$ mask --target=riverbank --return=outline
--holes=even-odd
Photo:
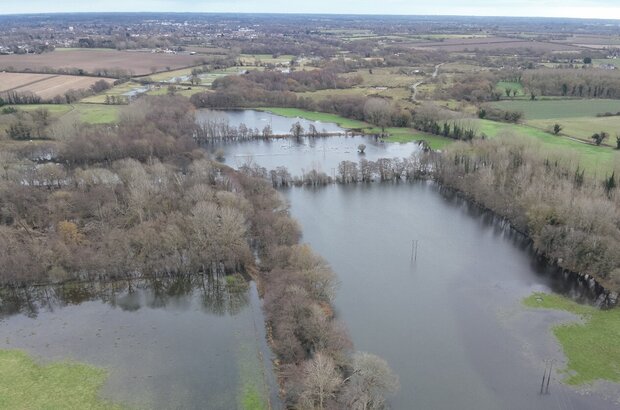
[[[572,385],[590,384],[598,380],[604,380],[616,383],[620,383],[620,333],[620,309],[602,310],[587,305],[579,304],[563,296],[540,293],[536,293],[524,299],[523,304],[529,308],[559,310],[569,312],[577,316],[580,320],[574,322],[557,325],[552,328],[553,333],[561,345],[565,355],[568,359],[567,368],[561,371],[565,376],[563,382]]]

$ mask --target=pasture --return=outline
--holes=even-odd
[[[577,141],[561,136],[556,136],[537,128],[528,125],[518,124],[501,123],[488,120],[475,120],[477,130],[479,134],[484,134],[488,137],[507,136],[518,136],[536,139],[541,142],[544,146],[555,152],[562,150],[567,156],[574,157],[591,175],[604,175],[609,173],[620,164],[620,153],[607,147],[597,146]]]
[[[102,124],[118,122],[121,106],[97,104],[31,104],[29,105],[19,105],[14,107],[22,111],[31,111],[39,109],[45,109],[49,111],[53,118],[70,117],[85,123],[94,124]]]
[[[593,99],[588,100],[578,99],[553,99],[549,100],[538,100],[534,101],[524,100],[509,100],[493,103],[494,106],[506,110],[523,112],[526,120],[533,120],[550,119],[595,116],[598,114],[609,112],[613,113],[620,112],[620,100],[615,100]]]
[[[87,89],[102,78],[78,76],[44,74],[14,73],[0,72],[0,94],[11,91],[18,92],[30,92],[35,94],[45,100],[51,99],[58,95],[63,95],[70,90]],[[112,83],[114,80],[105,78],[108,83]]]
[[[527,122],[528,124],[546,131],[550,131],[556,123],[562,126],[562,134],[582,140],[592,142],[591,136],[595,133],[603,131],[608,133],[611,137],[603,142],[603,145],[616,146],[615,136],[620,134],[620,116],[612,116],[610,117],[583,117],[563,118],[532,120]]]
[[[202,61],[202,57],[185,54],[172,54],[154,53],[142,51],[131,51],[76,49],[68,49],[63,51],[57,51],[35,55],[31,54],[19,55],[0,55],[0,70],[28,72],[49,72],[50,70],[71,72],[80,69],[87,73],[93,74],[106,70],[123,70],[134,75],[145,75],[157,72],[166,71],[197,65]]]

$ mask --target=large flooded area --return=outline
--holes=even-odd
[[[534,292],[571,293],[572,285],[560,278],[553,269],[537,262],[524,238],[500,221],[467,202],[440,191],[432,182],[335,185],[320,188],[294,188],[281,191],[290,202],[292,215],[301,223],[304,239],[331,264],[342,284],[335,303],[339,317],[349,328],[356,349],[377,354],[385,358],[400,377],[402,389],[389,400],[395,409],[597,409],[619,408],[620,385],[597,382],[594,386],[570,387],[561,383],[566,358],[550,330],[551,325],[577,319],[568,313],[529,309],[522,305],[522,300]],[[227,164],[237,167],[250,162],[269,169],[285,165],[294,177],[313,168],[333,176],[340,161],[349,160],[407,157],[420,151],[418,144],[388,144],[366,136],[315,139],[256,141],[222,145]],[[543,375],[551,362],[554,369],[548,394],[539,394]],[[359,154],[356,148],[361,142],[367,146],[365,155]]]
[[[102,393],[104,397],[134,409],[241,409],[244,397],[251,395],[279,407],[278,391],[271,368],[271,354],[266,342],[261,304],[254,283],[247,284],[242,280],[217,280],[198,275],[193,277],[100,284],[76,284],[60,287],[46,287],[15,291],[4,290],[0,297],[2,309],[0,316],[0,349],[23,349],[45,363],[57,360],[74,360],[105,368],[110,375]]]
[[[282,190],[296,219],[301,223],[303,239],[331,264],[341,283],[335,303],[338,317],[349,329],[356,349],[384,357],[400,378],[401,390],[389,399],[394,409],[619,409],[620,386],[608,382],[574,388],[561,383],[566,359],[549,329],[551,325],[577,319],[567,313],[525,308],[521,300],[536,291],[570,294],[572,287],[550,268],[538,263],[523,237],[489,214],[426,181],[407,183],[371,183]],[[232,409],[248,391],[269,400],[274,408],[280,408],[260,303],[254,283],[240,289],[228,281],[201,279],[82,286],[75,289],[38,288],[21,295],[1,294],[0,348],[21,348],[44,360],[74,359],[110,369],[110,376],[103,395],[138,408]],[[237,167],[250,163],[270,169],[285,165],[294,177],[314,168],[335,176],[339,161],[407,157],[421,151],[418,143],[390,144],[368,137],[342,137],[259,140],[208,146],[208,150],[223,150],[226,164]],[[249,128],[268,122],[286,133],[295,120],[253,111],[224,113],[235,126],[244,121]],[[548,394],[539,394],[544,371],[552,363],[554,368]],[[366,144],[365,154],[358,153],[359,144]]]

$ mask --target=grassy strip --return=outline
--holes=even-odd
[[[620,309],[602,310],[589,306],[580,305],[562,296],[536,293],[527,298],[523,302],[527,307],[561,310],[581,316],[584,322],[558,325],[552,329],[554,334],[562,346],[565,354],[568,359],[565,382],[569,384],[576,385],[591,383],[597,380],[605,380],[613,382],[620,382],[620,328]]]
[[[69,362],[61,363],[54,363],[43,366],[38,364],[24,352],[12,350],[0,350],[0,408],[7,409],[63,409],[120,409],[121,407],[101,400],[97,395],[106,378],[106,371],[82,364]]]
[[[289,118],[303,118],[312,121],[317,121],[334,123],[344,128],[351,129],[362,129],[373,128],[370,124],[360,121],[348,119],[334,114],[330,114],[326,113],[309,111],[301,109],[291,108],[276,108],[269,107],[265,108],[260,108],[260,110],[267,111],[277,115]]]
[[[414,129],[406,128],[390,128],[386,129],[390,136],[385,141],[403,143],[408,142],[425,140],[433,150],[440,150],[446,147],[446,146],[455,142],[455,140],[441,136],[432,135],[423,133]]]
[[[367,133],[371,133],[380,134],[381,130],[365,122],[349,119],[333,114],[315,112],[292,108],[262,108],[260,109],[274,114],[290,118],[303,118],[312,121],[317,121],[334,123],[344,128],[361,130]],[[432,149],[441,149],[454,141],[452,139],[426,134],[410,128],[400,128],[392,127],[385,130],[390,135],[385,141],[403,143],[424,140],[430,145]]]
[[[91,104],[75,104],[75,110],[74,112],[78,114],[81,121],[90,124],[106,124],[119,122],[120,106],[113,105]]]

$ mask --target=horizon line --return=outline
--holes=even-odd
[[[445,17],[476,18],[508,18],[521,19],[525,18],[544,19],[573,20],[588,20],[611,21],[620,22],[620,18],[588,17],[548,16],[517,15],[457,14],[395,14],[389,13],[385,14],[369,13],[346,13],[318,12],[249,12],[227,11],[167,11],[163,10],[161,11],[50,11],[15,13],[4,13],[0,12],[0,16],[28,16],[51,15],[71,15],[114,14],[173,14],[218,15],[291,15],[340,16],[386,17]]]

